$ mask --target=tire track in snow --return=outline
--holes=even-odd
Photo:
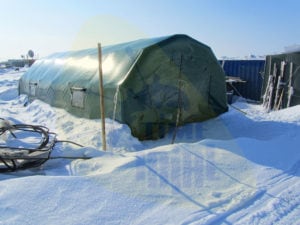
[[[293,177],[293,176],[300,175],[299,173],[300,171],[300,160],[297,160],[290,168],[290,169],[281,172],[271,177],[270,180],[271,182],[268,183],[267,186],[273,186],[274,184],[283,182]]]
[[[237,224],[295,224],[295,215],[300,215],[300,181],[297,175],[299,173],[300,165],[300,160],[299,160],[291,166],[287,171],[280,173],[272,177],[264,187],[269,191],[262,190],[255,193],[251,196],[227,211],[223,213],[217,214],[205,222],[204,221],[213,214],[208,215],[204,212],[200,212],[188,218],[182,225],[193,224],[204,224],[208,225],[225,224],[231,224],[234,220],[236,225]]]
[[[210,215],[208,211],[204,211],[202,210],[197,212],[185,219],[186,220],[181,223],[181,225],[194,225],[199,224],[204,225],[202,224],[209,225],[213,225],[221,223],[227,224],[231,224],[230,222],[226,221],[226,218],[230,215],[241,210],[242,209],[252,204],[257,201],[264,195],[265,191],[266,190],[260,190],[256,192],[255,192],[250,196],[249,196],[239,203],[235,205],[235,206],[224,212],[218,213],[218,212],[211,214]],[[222,206],[222,203],[218,204]],[[234,198],[233,196],[232,199]]]
[[[290,174],[285,176],[281,176],[277,183],[272,183],[273,187],[269,187],[267,192],[265,192],[260,201],[257,201],[253,204],[246,207],[240,211],[236,211],[236,213],[231,215],[228,217],[229,221],[237,221],[239,222],[234,224],[278,224],[285,220],[282,224],[294,224],[294,218],[293,214],[300,214],[300,183],[299,177],[290,177]],[[294,212],[298,210],[299,212]]]
[[[226,219],[228,216],[240,211],[241,210],[252,205],[257,201],[263,197],[266,192],[265,190],[260,190],[256,192],[255,191],[254,195],[250,196],[242,201],[242,202],[236,205],[227,211],[223,213],[218,214],[214,217],[208,220],[205,224],[208,225],[215,225],[220,223],[231,224],[228,220],[227,222]]]

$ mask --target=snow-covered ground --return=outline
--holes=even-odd
[[[230,107],[229,112],[206,122],[186,125],[178,130],[175,144],[171,144],[172,132],[162,140],[141,142],[131,136],[129,127],[106,118],[108,152],[101,151],[101,120],[89,120],[72,116],[63,110],[55,108],[37,100],[28,105],[26,96],[17,96],[18,79],[24,72],[2,71],[0,75],[0,117],[19,123],[44,125],[57,134],[59,140],[74,141],[86,147],[81,148],[69,143],[57,143],[51,156],[91,156],[88,160],[51,159],[39,168],[0,174],[0,224],[83,224],[200,224],[300,224],[300,105],[276,112],[266,113],[260,105],[252,105],[241,99],[233,104],[245,113]]]

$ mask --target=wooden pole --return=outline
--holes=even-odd
[[[277,80],[277,86],[275,94],[275,98],[274,105],[273,109],[277,110],[276,106],[277,106],[279,101],[280,95],[280,93],[279,93],[282,87],[282,83],[284,76],[284,70],[286,63],[285,61],[281,61],[280,69],[280,73]]]
[[[102,58],[101,45],[102,44],[98,43],[98,53],[99,71],[99,86],[100,104],[101,121],[102,125],[102,146],[104,151],[106,151],[106,140],[105,123],[105,116],[104,99],[104,94],[103,81],[102,64]]]
[[[290,62],[289,78],[288,89],[288,98],[287,107],[290,107],[291,99],[291,98],[293,94],[292,80],[293,70],[293,64],[294,63]]]
[[[268,77],[268,81],[267,84],[263,98],[263,105],[266,109],[268,106],[268,105],[270,98],[270,94],[271,84],[273,80],[273,74],[271,73],[272,65],[272,58],[273,57],[269,56],[269,60],[268,61],[269,65],[265,75],[264,73],[264,78],[265,80],[266,76],[267,73]]]
[[[175,142],[176,137],[179,124],[180,120],[181,120],[182,112],[182,95],[181,91],[182,87],[182,79],[181,75],[182,71],[182,55],[181,53],[180,58],[179,72],[178,83],[178,106],[176,119],[176,123],[172,139],[171,144],[174,144]]]
[[[277,73],[277,67],[276,63],[274,63],[273,68],[273,74],[271,78],[272,78],[270,83],[269,98],[269,99],[267,103],[267,111],[270,112],[272,108],[273,100],[274,84],[276,83],[274,83],[276,79]]]

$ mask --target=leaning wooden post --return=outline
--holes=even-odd
[[[102,44],[98,43],[98,53],[99,71],[99,86],[100,104],[100,108],[102,127],[102,147],[105,152],[106,150],[106,141],[105,124],[105,116],[104,99],[103,77],[102,68],[102,58],[101,45]]]
[[[183,57],[181,53],[180,58],[179,72],[178,83],[178,107],[177,111],[176,122],[174,131],[171,144],[174,144],[177,133],[178,128],[182,115],[182,85],[183,87],[182,80],[182,63]]]
[[[289,78],[288,87],[288,98],[287,107],[290,107],[291,99],[291,98],[293,94],[292,80],[293,72],[293,64],[294,63],[290,62]]]

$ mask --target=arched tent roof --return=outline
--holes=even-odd
[[[215,116],[227,110],[225,83],[225,76],[217,60],[209,47],[185,35],[173,35],[171,36],[140,40],[111,46],[103,47],[102,52],[102,62],[105,98],[105,108],[106,116],[128,124],[133,134],[141,139],[155,138],[160,137],[166,132],[170,126],[174,126],[178,112],[178,108],[181,108],[180,124],[201,121]],[[98,65],[98,53],[96,48],[62,53],[56,53],[36,62],[22,77],[20,81],[20,93],[28,94],[31,99],[38,98],[54,106],[61,107],[76,115],[91,118],[96,118],[100,117],[99,108],[99,88]]]

